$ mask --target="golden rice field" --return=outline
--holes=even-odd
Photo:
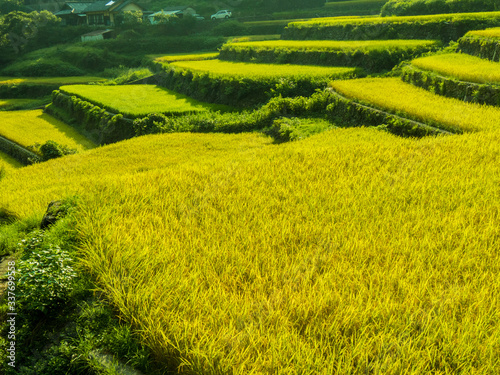
[[[227,43],[251,42],[253,41],[274,40],[278,40],[281,38],[281,34],[270,34],[266,35],[250,35],[244,36],[230,37],[227,39]]]
[[[435,47],[440,44],[438,41],[428,40],[377,40],[355,41],[309,40],[305,41],[301,40],[277,40],[273,41],[242,42],[235,44],[227,44],[222,47],[239,48],[243,49],[247,48],[269,50],[279,50],[284,49],[304,51],[329,51],[333,50],[344,51],[350,51],[357,50],[362,51],[383,50],[387,49],[391,50],[416,48],[421,47]]]
[[[9,171],[19,168],[21,168],[23,165],[8,155],[0,151],[0,177],[2,172],[2,170],[11,172]]]
[[[22,146],[31,146],[37,143],[42,144],[49,140],[55,141],[60,144],[76,150],[81,151],[95,147],[95,144],[79,133],[72,127],[56,119],[40,110],[30,110],[26,111],[0,111],[0,135]]]
[[[342,77],[352,76],[357,70],[357,68],[345,67],[329,67],[283,64],[277,69],[275,64],[261,64],[238,62],[230,62],[218,60],[208,60],[206,61],[190,61],[174,62],[169,65],[198,72],[205,72],[217,76],[227,76],[253,78],[299,77],[307,76],[312,78],[321,77],[341,78]]]
[[[218,57],[219,53],[217,52],[205,52],[207,53],[187,54],[173,54],[157,56],[150,56],[155,61],[159,62],[163,62],[186,61],[197,61],[201,60],[214,59]]]
[[[291,22],[287,25],[290,27],[299,27],[297,28],[348,24],[389,24],[412,23],[420,23],[432,21],[452,22],[464,19],[471,20],[477,20],[495,18],[500,17],[500,12],[477,12],[473,13],[462,13],[440,14],[431,15],[409,16],[368,17],[329,17],[315,18],[307,21]]]
[[[500,63],[461,53],[450,53],[448,54],[441,54],[418,58],[412,61],[411,64],[419,68],[432,71],[464,81],[480,83],[491,83],[500,84]]]
[[[84,76],[68,77],[25,77],[21,78],[17,77],[10,77],[0,76],[0,85],[23,84],[45,84],[49,85],[56,84],[66,85],[71,84],[81,84],[85,83],[94,82],[105,81],[105,79],[101,77]]]
[[[455,131],[477,131],[486,130],[491,131],[500,129],[500,108],[491,106],[463,102],[459,100],[436,95],[430,92],[403,82],[398,78],[367,78],[365,79],[333,81],[329,84],[334,90],[345,96],[398,114],[400,113],[423,122],[432,123],[445,129]]]
[[[162,87],[153,85],[126,85],[108,86],[86,85],[70,85],[60,87],[61,91],[70,95],[75,95],[91,102],[112,112],[125,114],[133,117],[146,115],[154,112],[173,114],[189,113],[212,110],[229,110],[227,106],[204,103]]]
[[[499,131],[407,140],[371,128],[336,129],[295,143],[276,145],[259,135],[185,134],[146,136],[21,169],[0,181],[0,206],[6,205],[23,216],[42,214],[49,200],[76,193],[81,196],[77,222],[82,241],[82,260],[126,321],[133,325],[158,358],[170,363],[178,373],[215,374],[343,374],[355,373],[403,374],[494,374],[500,371],[500,280],[499,221],[500,205]]]
[[[476,30],[470,31],[465,35],[468,36],[477,36],[491,38],[500,38],[500,27],[495,27],[497,28],[490,28],[482,30]]]

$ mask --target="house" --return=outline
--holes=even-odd
[[[170,16],[175,16],[179,18],[181,18],[185,15],[189,15],[193,16],[197,13],[196,12],[193,8],[186,6],[178,6],[174,7],[170,7],[166,8],[158,12],[148,15],[149,22],[152,24],[156,24],[160,22],[157,20],[158,16],[163,16],[161,15]]]
[[[100,25],[111,26],[117,24],[116,16],[126,11],[143,11],[143,8],[138,5],[131,0],[104,0],[102,1],[96,1],[87,7],[84,12],[86,15],[88,25]]]
[[[66,2],[63,6],[59,11],[53,14],[61,18],[61,25],[79,25],[87,23],[86,16],[84,12],[86,8],[92,4],[92,2]]]

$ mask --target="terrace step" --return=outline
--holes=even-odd
[[[459,51],[475,56],[497,62],[500,61],[500,27],[496,28],[491,28],[483,30],[478,30],[470,31],[461,38],[459,40]]]
[[[228,43],[222,46],[220,53],[220,60],[281,64],[317,65],[324,66],[350,66],[362,68],[372,72],[379,72],[391,69],[403,60],[407,60],[426,52],[436,50],[442,45],[439,41],[425,40],[381,40],[335,41],[317,40],[313,41],[289,40],[274,40],[270,41],[244,42],[240,43]]]
[[[455,99],[443,97],[403,82],[398,78],[365,78],[346,81],[333,81],[330,85],[332,89],[355,102],[369,106],[437,128],[453,133],[499,130],[500,126],[498,119],[500,115],[500,107],[486,106],[473,103],[468,103]]]
[[[500,85],[492,83],[479,83],[458,79],[457,75],[453,76],[440,74],[441,71],[430,70],[422,69],[411,64],[403,67],[401,77],[403,81],[436,94],[469,102],[498,106],[500,105]],[[470,71],[471,75],[482,71],[478,69]]]

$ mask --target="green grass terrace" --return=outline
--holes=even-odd
[[[233,62],[217,60],[210,60],[206,61],[190,61],[176,62],[169,65],[176,67],[186,69],[193,71],[208,73],[215,76],[229,76],[247,78],[278,78],[280,77],[291,78],[308,76],[312,78],[325,77],[339,78],[354,75],[358,69],[350,67],[334,67],[312,66],[285,64],[278,67],[274,64],[259,64],[239,62]]]
[[[358,51],[369,52],[374,50],[379,51],[388,49],[391,50],[402,50],[420,48],[429,48],[436,47],[440,45],[439,41],[429,40],[358,40],[354,41],[314,40],[273,40],[271,41],[259,41],[251,42],[229,43],[222,46],[222,51],[233,49],[242,51],[245,50],[270,50],[277,51],[284,50],[307,51]]]
[[[416,67],[424,70],[431,71],[463,81],[478,83],[489,83],[500,84],[500,63],[487,60],[466,54],[452,53],[424,57],[413,60],[411,64]]]
[[[441,14],[432,15],[410,16],[373,17],[335,17],[315,18],[310,20],[302,21],[290,22],[288,26],[301,28],[328,25],[356,24],[360,25],[365,24],[388,24],[411,23],[421,23],[431,21],[454,22],[461,20],[472,20],[495,19],[500,18],[500,12],[478,12],[476,13],[463,13]]]
[[[408,118],[428,124],[446,130],[459,133],[481,131],[492,131],[500,129],[500,108],[472,103],[467,103],[457,99],[447,98],[403,82],[398,77],[393,78],[368,78],[352,80],[334,81],[329,86],[342,95],[357,102],[381,109]]]
[[[160,113],[172,115],[207,111],[214,110],[228,111],[232,109],[226,106],[213,104],[204,103],[162,87],[151,85],[98,86],[88,85],[70,85],[60,87],[61,92],[70,95],[74,95],[90,102],[111,112],[118,113],[134,118],[144,116],[151,113]]]
[[[497,28],[490,28],[482,30],[477,30],[469,31],[466,35],[467,37],[471,36],[473,37],[494,38],[500,38],[500,27],[495,27]]]
[[[0,76],[0,85],[14,85],[25,84],[48,85],[56,85],[81,84],[85,83],[94,82],[105,81],[105,78],[101,77],[89,76],[62,77],[12,77]]]

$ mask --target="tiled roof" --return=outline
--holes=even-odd
[[[84,11],[85,13],[92,12],[96,12],[105,11],[109,9],[110,7],[116,3],[116,1],[108,0],[101,0],[93,3],[87,7]]]

